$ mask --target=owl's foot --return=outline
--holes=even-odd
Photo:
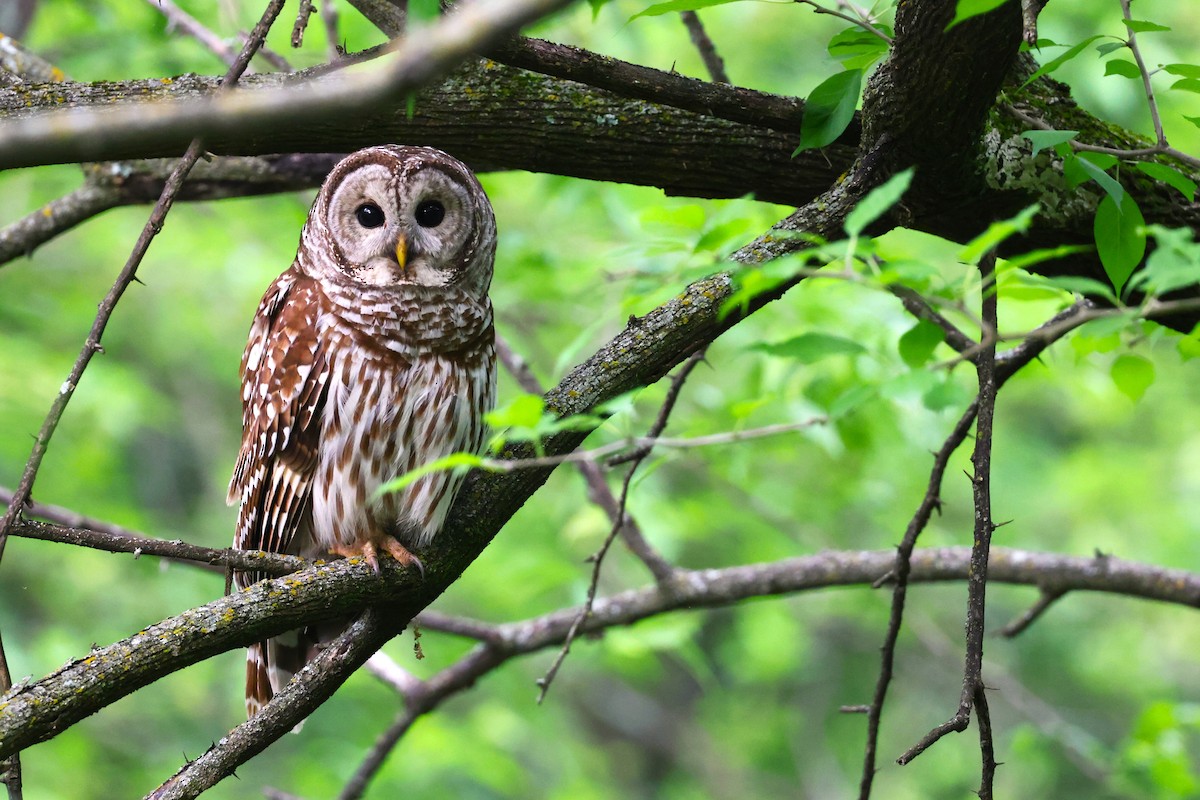
[[[385,554],[389,555],[400,564],[405,566],[410,565],[414,566],[423,579],[425,574],[423,563],[394,537],[386,534],[368,539],[363,544],[343,547],[335,547],[332,552],[348,558],[361,556],[370,564],[376,574],[380,574],[379,554]]]

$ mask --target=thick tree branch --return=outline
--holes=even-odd
[[[70,109],[9,120],[0,143],[0,169],[42,162],[49,158],[70,162],[108,157],[107,150],[155,143],[177,152],[184,142],[198,136],[217,145],[221,137],[232,132],[273,136],[292,126],[339,122],[367,106],[405,104],[406,94],[437,79],[473,53],[514,32],[522,26],[567,5],[571,0],[483,0],[465,5],[418,36],[406,40],[373,70],[309,81],[301,93],[279,86],[260,92],[232,92],[191,98],[186,102],[156,103],[141,101],[125,105],[124,113],[106,109]]]
[[[478,171],[517,169],[660,187],[672,194],[713,197],[739,197],[751,193],[763,200],[799,205],[824,190],[853,157],[852,146],[790,157],[798,142],[799,123],[783,131],[670,106],[620,97],[606,90],[483,61],[471,61],[438,84],[417,93],[411,118],[405,100],[362,104],[332,121],[313,115],[302,124],[284,124],[266,129],[234,126],[210,132],[206,141],[211,152],[246,155],[309,151],[345,152],[389,140],[435,145],[454,153]],[[0,115],[19,118],[28,104],[39,106],[66,97],[68,107],[98,110],[110,107],[134,128],[142,107],[119,104],[128,94],[152,100],[208,99],[215,82],[209,78],[182,76],[165,84],[158,80],[99,84],[58,84],[0,91]],[[254,104],[256,96],[293,95],[290,113],[301,114],[309,89],[301,86],[324,87],[338,78],[265,75],[246,79],[245,104]],[[88,158],[141,158],[171,155],[174,134],[96,143]],[[77,155],[72,149],[46,154],[51,160],[69,160]],[[728,106],[740,93],[759,94],[725,87]],[[43,162],[23,152],[13,154],[26,164]],[[540,130],[536,141],[527,134],[532,127]]]
[[[371,608],[366,610],[333,641],[325,647],[259,712],[236,728],[197,759],[186,764],[171,778],[147,796],[145,800],[191,800],[232,773],[235,769],[292,729],[325,701],[360,666],[390,638],[399,632],[386,608]]]
[[[430,594],[429,581],[385,563],[381,576],[360,558],[309,568],[283,578],[272,579],[151,626],[128,639],[97,650],[37,682],[20,684],[0,699],[0,757],[50,737],[98,709],[163,676],[205,658],[299,626],[305,622],[348,615],[369,606],[391,603],[388,623],[398,630],[416,605],[422,605]],[[871,585],[891,571],[896,556],[892,550],[861,552],[837,552],[723,569],[682,571],[666,586],[653,585],[597,600],[582,629],[584,633],[636,621],[671,610],[724,605],[747,598],[850,585]],[[990,565],[990,580],[1067,591],[1097,591],[1200,608],[1200,574],[1155,567],[1110,557],[1077,557],[995,548]],[[560,643],[579,612],[569,607],[525,624],[498,626],[499,634],[524,653]],[[922,550],[912,556],[911,583],[961,581],[966,577],[970,558],[969,547]],[[443,576],[426,573],[440,585]]]

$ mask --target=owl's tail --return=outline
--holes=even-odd
[[[258,713],[303,667],[314,651],[316,644],[308,634],[309,630],[295,630],[250,646],[247,651],[246,674],[246,705],[248,719]],[[299,733],[303,726],[303,720],[293,728],[293,733]]]

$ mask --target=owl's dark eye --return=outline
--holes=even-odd
[[[423,227],[429,228],[436,227],[443,221],[445,214],[444,206],[439,202],[435,200],[427,200],[421,202],[417,207],[415,213],[415,217],[418,224]]]
[[[385,217],[384,213],[380,207],[373,203],[365,203],[358,207],[355,212],[357,221],[365,228],[371,229],[381,227],[385,221]]]

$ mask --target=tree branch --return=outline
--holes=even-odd
[[[141,101],[123,104],[124,113],[113,113],[113,109],[66,110],[9,120],[0,147],[0,169],[43,162],[47,159],[74,161],[108,157],[106,151],[151,143],[177,151],[181,143],[197,136],[213,142],[230,133],[267,135],[278,134],[289,126],[344,119],[365,107],[401,103],[409,92],[434,81],[470,55],[529,23],[568,4],[571,0],[481,0],[445,17],[418,37],[407,39],[376,69],[349,75],[342,74],[308,82],[301,98],[288,87],[277,87],[259,92],[234,92],[192,97],[186,102],[154,103]]]
[[[85,182],[79,189],[53,201],[0,230],[0,265],[18,257],[29,255],[38,246],[113,207],[154,202],[161,193],[168,177],[177,164],[177,159],[149,159],[138,161],[96,163],[84,165]],[[343,153],[306,153],[278,156],[244,157],[217,157],[197,163],[176,197],[177,201],[211,200],[309,189],[318,186]]]
[[[178,540],[168,540],[142,536],[117,529],[97,530],[19,519],[13,523],[9,533],[14,536],[36,540],[63,543],[116,553],[131,553],[137,558],[145,555],[210,565],[221,568],[260,572],[272,575],[284,575],[309,567],[311,563],[300,557],[278,553],[202,547]]]

